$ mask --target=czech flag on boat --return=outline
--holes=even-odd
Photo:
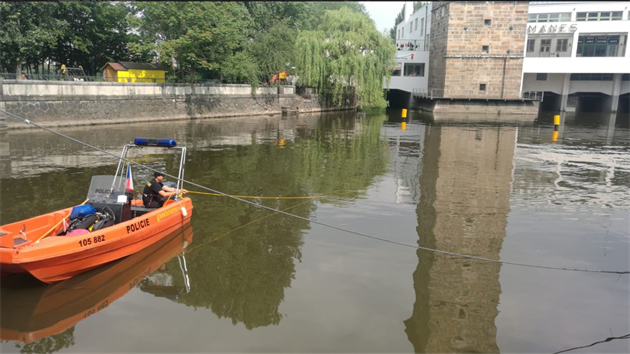
[[[126,190],[128,191],[132,191],[134,190],[133,183],[132,172],[131,174],[130,164],[128,164],[126,180]]]

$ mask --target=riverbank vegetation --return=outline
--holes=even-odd
[[[271,78],[281,70],[301,79],[300,83],[317,88],[319,93],[339,96],[346,86],[353,86],[361,105],[383,107],[383,77],[388,78],[396,47],[378,31],[363,6],[357,2],[0,2],[0,73],[14,73],[19,79],[22,74],[57,75],[61,66],[82,68],[87,76],[102,76],[101,69],[108,61],[158,62],[167,72],[167,82],[197,83],[204,82],[242,83],[254,86],[277,84]]]

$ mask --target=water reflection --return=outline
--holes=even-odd
[[[223,144],[214,145],[211,151],[197,150],[193,158],[196,166],[213,166],[209,169],[199,168],[189,173],[191,179],[225,192],[254,196],[284,196],[333,195],[338,197],[327,199],[320,199],[321,203],[345,204],[363,193],[373,183],[374,178],[385,171],[388,160],[386,145],[379,139],[383,118],[369,120],[341,119],[337,116],[322,116],[313,131],[296,130],[289,134],[286,120],[277,121],[277,133],[271,143],[260,144],[257,139],[251,139],[251,144],[234,146]],[[307,221],[291,218],[269,216],[271,212],[243,206],[241,202],[218,198],[195,199],[196,210],[213,210],[210,214],[193,219],[194,227],[207,235],[205,242],[187,253],[190,275],[195,281],[195,290],[178,300],[188,306],[208,308],[220,318],[230,318],[233,324],[243,323],[247,329],[279,324],[283,317],[279,310],[285,292],[295,277],[295,262],[302,262],[302,234],[311,227]],[[262,204],[310,218],[318,206],[314,200],[257,200]],[[288,138],[293,134],[298,138]]]
[[[10,146],[7,137],[9,136],[5,130],[0,129],[0,178],[7,176],[7,170],[10,175],[10,165],[11,167],[10,158]]]
[[[417,207],[419,246],[498,259],[506,229],[510,195],[517,127],[478,128],[463,128],[443,125],[434,127],[426,132],[422,174],[420,178],[421,197]],[[496,340],[496,327],[494,321],[498,313],[497,307],[501,290],[499,279],[500,264],[492,264],[417,251],[419,262],[413,276],[416,299],[411,318],[405,321],[407,335],[416,353],[469,352],[495,353],[499,351]]]
[[[174,257],[181,261],[180,252],[192,242],[193,232],[189,224],[182,229],[177,230],[151,246],[129,257],[53,285],[47,285],[25,275],[17,275],[3,278],[0,290],[0,302],[2,310],[0,317],[0,338],[5,341],[17,341],[16,347],[23,353],[36,352],[54,352],[74,345],[75,339],[73,335],[75,324],[107,308],[114,302],[126,294],[140,283],[142,287],[167,269],[167,263]],[[177,283],[186,281],[181,272],[178,280],[162,287],[164,294],[153,293],[157,296],[166,296],[173,289],[177,290],[181,288]]]
[[[60,323],[60,327],[25,344],[13,338],[6,348],[17,344],[23,352],[49,352],[71,347],[75,351],[224,351],[467,352],[530,351],[551,352],[583,343],[555,332],[569,317],[593,318],[598,325],[613,323],[614,335],[625,329],[611,313],[627,313],[627,279],[590,278],[581,274],[565,276],[450,257],[406,249],[324,230],[307,222],[279,215],[225,198],[193,195],[195,243],[186,248],[185,259],[173,259],[147,276],[143,268],[118,283],[128,294],[105,313],[75,326],[87,312],[115,291],[87,296],[75,314],[64,298],[54,297],[36,286],[21,290],[3,288],[2,325],[9,324],[40,314],[11,301],[11,290],[35,303],[29,307],[39,309],[44,301],[58,301],[68,318],[78,314],[79,320],[69,323],[62,318],[26,323],[21,335]],[[627,210],[630,167],[627,131],[617,116],[613,134],[601,120],[588,125],[585,118],[566,118],[562,138],[552,145],[553,119],[540,118],[536,123],[514,120],[471,122],[457,119],[419,122],[413,114],[404,132],[397,117],[388,121],[384,114],[333,114],[180,122],[147,128],[141,125],[107,127],[107,135],[91,135],[91,129],[64,129],[63,132],[118,154],[120,146],[137,136],[173,137],[188,148],[186,179],[228,193],[252,196],[289,196],[326,195],[331,197],[314,200],[280,200],[256,199],[252,201],[303,216],[407,243],[490,258],[573,266],[578,259],[585,268],[623,268],[628,240],[620,225],[628,221],[618,215]],[[6,134],[10,149],[2,179],[0,224],[68,206],[68,201],[82,201],[91,175],[112,173],[116,160],[103,159],[60,138],[32,131]],[[150,343],[139,342],[141,324],[150,326],[155,340]],[[566,305],[566,297],[575,303],[591,298],[590,306],[551,310]],[[578,337],[591,331],[586,324],[565,329]],[[592,305],[603,296],[622,306]],[[109,337],[84,339],[83,333],[109,333]],[[134,170],[134,178],[141,184],[150,174]],[[590,212],[594,221],[609,222],[594,228],[585,221]],[[119,314],[138,310],[134,323]],[[155,155],[142,162],[154,164],[163,157]],[[554,222],[538,224],[542,212]],[[169,172],[174,162],[158,166]],[[526,349],[513,350],[516,340]],[[140,291],[127,290],[131,281]],[[539,253],[540,249],[550,249],[555,254]]]
[[[300,115],[299,119],[275,117],[251,120],[206,121],[174,125],[172,135],[159,126],[150,136],[174,136],[179,144],[188,146],[186,179],[232,194],[259,196],[287,196],[330,195],[327,199],[307,200],[254,200],[267,206],[292,212],[305,217],[312,217],[319,203],[346,205],[356,198],[362,196],[375,179],[386,172],[389,161],[386,143],[379,138],[385,116],[357,119],[353,114],[328,114]],[[279,310],[285,292],[295,277],[295,265],[302,257],[303,233],[310,229],[308,222],[290,218],[269,217],[271,213],[225,198],[195,197],[195,216],[191,223],[200,237],[196,245],[186,252],[186,276],[182,275],[180,266],[163,267],[149,276],[138,279],[139,289],[146,293],[167,298],[176,303],[195,308],[209,308],[218,318],[227,318],[250,329],[279,324],[283,317]],[[115,159],[103,159],[84,148],[54,136],[30,132],[37,137],[35,144],[25,144],[22,131],[10,136],[13,161],[10,177],[2,180],[8,192],[1,195],[3,203],[13,200],[13,208],[0,212],[0,221],[4,223],[57,208],[60,201],[84,198],[85,188],[91,175],[107,173],[114,165]],[[108,139],[102,136],[86,139],[93,145],[111,152],[134,137],[149,134],[143,126],[125,127],[111,126]],[[85,129],[69,129],[63,133],[79,138],[86,133]],[[136,170],[134,178],[138,181],[148,178],[148,174]],[[47,198],[53,187],[65,198]],[[150,164],[164,159],[160,154],[143,162]],[[189,289],[183,281],[187,276],[193,284]],[[30,168],[21,164],[30,159]],[[58,149],[48,149],[56,143]],[[169,162],[163,168],[169,170]]]
[[[534,209],[541,206],[556,205],[569,214],[582,206],[589,205],[603,208],[624,209],[630,207],[630,200],[626,197],[630,183],[630,156],[627,151],[630,138],[627,130],[618,126],[617,113],[609,114],[573,115],[561,115],[561,134],[558,144],[550,145],[553,128],[547,117],[540,117],[546,124],[519,130],[517,145],[516,166],[512,204],[528,209]]]
[[[426,130],[430,128],[423,124],[408,124],[405,130],[402,130],[400,123],[392,123],[391,121],[383,127],[382,132],[387,141],[390,148],[391,162],[391,168],[392,172],[395,176],[396,190],[396,197],[395,202],[413,205],[417,205],[420,199],[420,188],[418,176],[420,176],[423,170],[422,157],[424,153]]]

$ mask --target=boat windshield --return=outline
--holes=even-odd
[[[125,196],[125,184],[126,180],[118,176],[110,175],[97,175],[92,177],[91,183],[88,190],[87,198],[92,200],[96,199],[103,200],[103,199],[108,200],[117,201],[119,196]]]

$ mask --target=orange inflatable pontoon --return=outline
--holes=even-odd
[[[105,227],[96,230],[97,222],[87,230],[82,229],[66,234],[66,221],[73,208],[64,209],[10,224],[0,226],[0,270],[2,274],[28,272],[43,282],[50,283],[67,279],[102,265],[138,252],[155,243],[165,236],[189,223],[193,208],[191,199],[178,197],[166,201],[162,207],[149,209],[142,207],[142,200],[133,200],[133,193],[125,189],[124,164],[127,151],[131,148],[155,147],[181,150],[181,155],[178,181],[176,187],[179,191],[182,182],[186,151],[186,147],[176,147],[175,140],[137,138],[135,142],[124,146],[116,174],[112,176],[93,176],[86,203],[98,211],[93,216],[109,223],[100,224]]]

